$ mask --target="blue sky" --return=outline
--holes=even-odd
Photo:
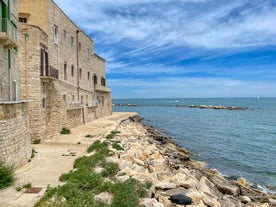
[[[106,62],[107,85],[112,89],[112,98],[183,98],[212,97],[276,97],[276,0],[153,0],[102,0],[98,1],[84,0],[79,1],[71,0],[54,0],[74,22],[94,40],[96,53],[105,58]]]

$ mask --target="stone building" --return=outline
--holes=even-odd
[[[0,0],[0,160],[12,165],[17,168],[27,163],[31,156],[31,142],[29,133],[28,106],[28,102],[20,100],[20,82],[18,62],[18,37],[17,24],[18,20],[17,5],[17,0]]]
[[[52,0],[19,0],[18,4],[20,41],[19,55],[21,80],[21,99],[31,99],[29,106],[30,120],[30,131],[32,139],[43,139],[59,132],[64,127],[71,128],[78,125],[84,124],[94,119],[112,114],[111,96],[110,89],[106,87],[105,74],[105,60],[99,56],[94,51],[94,42],[73,22],[66,15]]]

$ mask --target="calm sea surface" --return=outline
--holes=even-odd
[[[222,175],[237,177],[244,177],[253,184],[264,190],[269,189],[270,192],[276,193],[276,98],[235,98],[227,99],[114,99],[112,104],[136,104],[139,106],[113,106],[113,112],[136,112],[141,116],[145,118],[143,124],[154,126],[164,134],[171,137],[177,142],[191,151],[194,155],[194,159],[207,162],[210,168],[217,169]],[[242,107],[248,107],[248,110],[240,111],[205,109],[182,107],[175,107],[178,105],[193,105],[220,105]]]

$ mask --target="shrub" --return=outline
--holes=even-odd
[[[125,150],[120,146],[122,145],[120,145],[116,142],[115,141],[112,145],[113,148],[117,150]]]
[[[152,187],[153,183],[150,181],[146,181],[144,185],[146,189],[150,189]]]
[[[107,135],[106,138],[107,139],[109,140],[114,138],[116,135],[120,133],[120,131],[111,131],[110,134]]]
[[[60,134],[70,134],[71,133],[70,129],[64,127],[63,129],[62,127],[62,131],[61,129]]]
[[[114,177],[119,170],[119,167],[117,163],[107,162],[103,164],[104,169],[101,173],[102,176],[105,177]]]
[[[139,207],[138,202],[139,204],[139,198],[144,196],[146,195],[146,191],[143,187],[143,186],[140,182],[132,178],[125,181],[126,182],[121,182],[115,183],[114,190],[114,198],[113,202],[111,206],[114,207],[122,207],[120,206],[129,207]]]
[[[33,141],[33,144],[40,144],[41,142],[41,140],[39,139],[37,139]]]
[[[63,173],[59,178],[59,181],[64,182],[68,180],[71,174],[71,172],[67,173]]]
[[[90,138],[94,137],[90,134],[89,134],[84,137],[88,138]]]
[[[98,152],[100,151],[105,152],[109,151],[107,147],[108,147],[108,142],[104,141],[104,142],[99,141],[101,140],[96,140],[87,150],[88,153],[95,151]]]
[[[32,184],[31,183],[27,183],[22,186],[22,187],[27,189],[32,187]]]
[[[0,162],[0,189],[2,189],[6,188],[10,186],[14,183],[15,179],[14,174],[14,169],[10,166],[5,165],[1,160]]]

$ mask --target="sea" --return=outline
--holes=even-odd
[[[180,145],[189,150],[193,155],[193,159],[207,163],[209,168],[215,169],[222,175],[233,179],[241,177],[246,178],[253,186],[258,188],[265,192],[276,193],[276,98],[268,98],[257,97],[253,98],[199,98],[195,99],[187,98],[159,99],[113,99],[113,112],[137,112],[139,116],[144,117],[143,124],[155,127],[163,134],[170,137]],[[226,110],[190,108],[191,105],[199,106],[202,105],[219,105],[248,108],[245,110]],[[123,106],[116,106],[116,104],[123,104]],[[124,105],[129,104],[129,106]]]

